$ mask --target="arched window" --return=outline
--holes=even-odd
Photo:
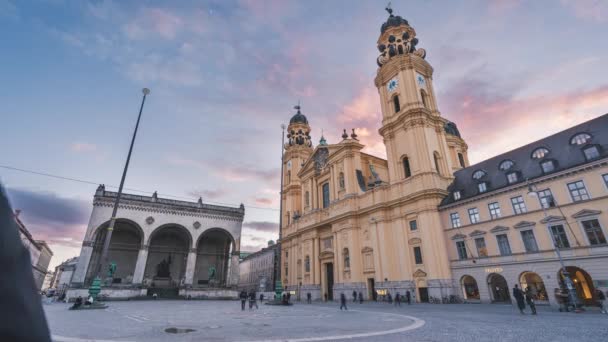
[[[437,173],[441,174],[440,168],[439,165],[439,157],[440,159],[439,153],[435,151],[434,154],[434,162]]]
[[[344,189],[345,187],[345,183],[344,174],[345,173],[341,172],[339,174],[339,185],[340,189]]]
[[[477,170],[473,173],[472,177],[476,180],[480,180],[482,178],[486,175],[486,172],[483,170]]]
[[[579,133],[572,137],[570,141],[570,144],[575,145],[581,145],[585,144],[590,141],[592,137],[589,134],[585,133]]]
[[[307,208],[310,204],[310,194],[307,190],[305,193],[305,206],[307,206]]]
[[[395,113],[398,113],[400,110],[400,104],[398,95],[395,95],[393,98],[393,102]]]
[[[288,171],[287,174],[287,183],[288,185],[291,181],[291,171]]]
[[[421,97],[423,105],[425,108],[430,109],[428,101],[428,96],[425,90],[423,89],[421,89]]]
[[[539,148],[538,148],[533,151],[532,156],[533,159],[540,159],[544,158],[548,153],[549,155],[549,150],[543,147]]]
[[[410,166],[409,159],[408,157],[404,157],[403,160],[403,166],[405,178],[407,178],[411,176],[411,170]]]
[[[465,167],[465,163],[464,158],[462,153],[458,153],[458,157],[460,165],[460,166],[464,168]]]
[[[343,250],[344,264],[344,268],[346,269],[350,268],[350,259],[349,252],[348,248],[344,248]]]
[[[503,160],[499,165],[499,169],[502,171],[506,171],[510,169],[514,166],[514,162],[510,160]]]
[[[305,272],[310,272],[310,258],[311,257],[307,256],[305,258]]]

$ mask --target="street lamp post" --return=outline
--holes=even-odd
[[[279,229],[279,237],[277,250],[278,250],[277,256],[278,260],[277,276],[275,280],[275,299],[280,302],[283,290],[281,276],[281,270],[282,266],[281,261],[282,247],[281,249],[282,241],[282,233],[283,211],[283,203],[282,198],[284,175],[284,155],[283,151],[284,147],[284,143],[286,124],[281,124],[282,133],[281,148],[281,169],[280,192],[280,206]]]
[[[99,293],[101,289],[101,281],[102,265],[108,262],[108,250],[116,220],[116,216],[129,164],[139,125],[145,101],[147,96],[151,91],[147,88],[142,88],[143,96],[136,124],[133,134],[129,150],[118,191],[114,204],[111,218],[107,229],[107,233],[105,238],[100,260],[97,266],[94,279],[88,292],[95,298]]]
[[[557,255],[561,266],[561,272],[563,276],[568,292],[571,303],[575,306],[575,310],[577,310],[579,304],[577,295],[572,280],[561,255],[559,243],[557,241],[554,235],[552,234],[551,229],[549,222],[547,222],[547,228],[548,232],[551,237]],[[535,185],[533,184],[528,184],[528,195],[538,198],[539,203],[543,212],[545,220],[548,216],[547,210],[542,202]],[[552,199],[557,207],[557,204],[555,198]]]

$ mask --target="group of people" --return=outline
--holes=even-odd
[[[530,308],[532,316],[537,314],[532,291],[530,287],[526,287],[525,291],[523,291],[519,288],[517,284],[513,287],[513,295],[516,300],[519,309],[521,314],[525,314],[524,309],[525,311],[526,302]]]
[[[242,311],[244,311],[246,306],[247,301],[249,301],[249,310],[253,310],[253,306],[254,308],[259,309],[257,302],[256,295],[255,291],[251,290],[248,294],[246,290],[242,290],[239,295],[239,297],[241,301],[241,307]],[[261,294],[260,297],[260,301],[263,301],[263,294]]]

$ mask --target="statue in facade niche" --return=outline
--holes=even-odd
[[[156,267],[157,272],[156,276],[162,278],[169,278],[170,276],[170,266],[171,260],[169,256],[169,262],[165,259],[162,260]]]
[[[215,280],[216,274],[216,268],[214,266],[210,266],[208,270],[208,278],[211,282],[211,280]]]
[[[108,266],[108,270],[107,277],[112,279],[116,271],[117,266],[115,262],[111,262]]]

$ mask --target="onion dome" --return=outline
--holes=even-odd
[[[461,138],[460,132],[459,131],[455,123],[449,121],[445,124],[444,129],[447,134],[450,134],[458,137]]]
[[[408,21],[400,16],[394,16],[392,12],[393,12],[392,8],[388,7],[386,9],[389,14],[389,17],[386,22],[382,24],[381,29],[381,34],[382,34],[390,27],[398,27],[402,25],[409,25]]]
[[[319,142],[319,146],[326,146],[328,145],[326,140],[323,135],[322,135]]]
[[[389,14],[389,17],[386,22],[382,24],[381,31],[381,35],[377,47],[380,53],[376,60],[378,66],[381,67],[387,63],[392,58],[401,55],[406,55],[410,54],[415,55],[424,59],[426,56],[426,50],[416,47],[419,42],[414,28],[409,25],[408,21],[399,16],[394,16],[392,8],[388,7],[386,9]]]
[[[300,110],[301,109],[299,105],[294,107],[296,110],[297,108],[297,112],[290,120],[290,124],[298,123],[307,124],[308,124],[308,121],[305,115],[302,114]]]

